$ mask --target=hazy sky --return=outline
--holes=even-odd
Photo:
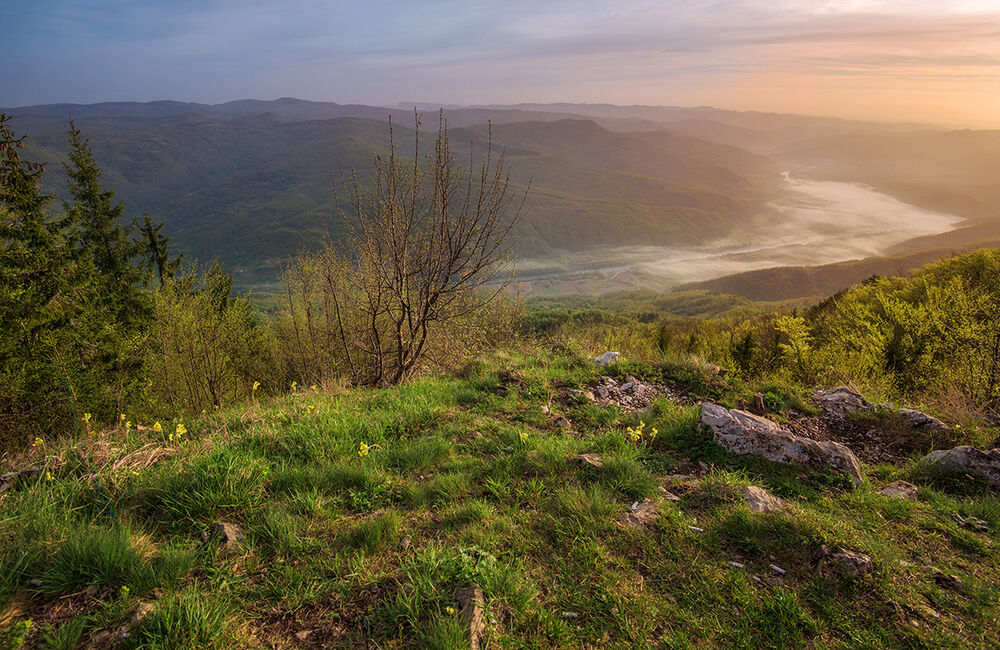
[[[657,2],[617,0],[506,0],[502,2],[463,0],[384,1],[380,0],[6,0],[0,6],[0,107],[39,103],[171,99],[214,103],[242,98],[298,97],[307,99],[379,104],[413,101],[471,104],[562,101],[631,104],[693,105],[1000,127],[1000,0],[798,0],[669,0]]]

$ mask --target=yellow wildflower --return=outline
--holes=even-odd
[[[48,481],[54,480],[51,473],[47,471],[45,474],[45,479]]]
[[[176,427],[176,433],[178,437],[183,435],[187,433],[188,432],[186,428],[183,423],[178,423]]]
[[[310,404],[307,407],[308,412],[311,413],[315,408],[315,406]]]
[[[160,433],[162,433],[163,429],[161,423],[158,421],[156,421],[153,426],[152,428],[155,432]]]
[[[650,439],[655,439],[655,438],[658,434],[658,429],[654,426],[651,430],[650,434]]]
[[[132,425],[131,421],[126,421],[125,424],[125,431],[128,432],[129,432],[132,426]]]
[[[119,419],[122,423],[123,422],[126,420],[126,414],[122,413],[121,412]]]
[[[89,423],[89,422],[91,418],[91,413],[87,412],[88,413],[84,413],[82,417],[82,421],[85,423]]]
[[[318,386],[314,384],[310,386],[310,389],[314,391],[318,391]]]
[[[522,444],[526,443],[528,439],[528,435],[526,432],[522,431],[521,433],[520,431],[520,440]]]
[[[36,437],[32,443],[32,447],[36,447],[44,445],[44,441],[40,438]]]
[[[453,615],[455,614],[455,610],[454,608],[449,606],[450,607],[446,607],[446,610],[445,610],[448,615]]]
[[[294,380],[291,384],[291,391],[294,392],[297,390],[298,383],[295,381]]]
[[[362,441],[359,445],[358,453],[359,457],[364,457],[368,455],[370,447]]]
[[[260,383],[259,381],[255,381],[253,384],[252,389],[254,392],[259,389],[260,385]]]

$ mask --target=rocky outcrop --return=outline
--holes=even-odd
[[[948,450],[936,450],[927,455],[923,460],[934,467],[950,471],[961,472],[983,480],[995,486],[1000,487],[1000,449],[983,451],[970,446],[959,446]]]
[[[702,407],[700,421],[703,427],[712,432],[714,440],[730,452],[743,455],[759,455],[771,461],[820,467],[827,467],[847,475],[855,485],[862,483],[860,463],[854,454],[845,446],[835,442],[826,441],[822,442],[794,435],[771,421],[744,411],[727,409],[717,404],[705,403]]]

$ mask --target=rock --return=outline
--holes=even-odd
[[[609,395],[608,391],[604,386],[599,386],[595,388],[594,393],[598,398],[603,399],[607,399]]]
[[[713,433],[714,440],[729,451],[741,455],[759,455],[771,461],[831,468],[848,476],[856,486],[862,482],[860,463],[854,454],[844,445],[830,441],[818,441],[794,435],[782,429],[775,423],[744,411],[730,410],[714,403],[705,403],[702,407],[700,421],[703,426]]]
[[[680,497],[674,494],[661,485],[658,489],[660,496],[668,501],[677,502],[681,501]]]
[[[591,392],[574,389],[568,389],[566,392],[568,398],[573,399],[587,401],[594,401],[594,396]]]
[[[20,486],[34,479],[37,479],[41,472],[41,468],[32,468],[24,470],[6,473],[0,476],[0,493],[2,493]]]
[[[821,562],[827,566],[836,568],[841,574],[853,579],[863,578],[874,570],[874,563],[871,557],[864,554],[842,548],[823,545],[821,549]]]
[[[594,363],[600,367],[604,367],[615,363],[620,357],[620,353],[609,351],[594,359]]]
[[[603,467],[602,457],[600,454],[590,453],[571,456],[569,461],[597,468]]]
[[[620,390],[623,392],[631,392],[635,390],[636,384],[631,381],[627,381],[621,385]]]
[[[302,631],[296,632],[295,636],[299,641],[303,642],[307,640],[310,636],[312,634],[312,630],[300,630]]]
[[[690,481],[696,478],[694,475],[686,474],[672,474],[666,478],[672,482],[677,482],[677,483]]]
[[[769,567],[770,569],[779,575],[783,576],[787,574],[786,570],[774,564],[770,564]]]
[[[963,516],[960,514],[956,513],[952,516],[958,524],[975,532],[988,533],[990,530],[990,526],[987,521],[971,516]]]
[[[932,579],[938,586],[952,590],[959,590],[962,586],[962,581],[957,575],[948,575],[936,570],[931,576]]]
[[[856,411],[869,409],[872,405],[862,396],[843,386],[828,390],[818,390],[813,395],[813,400],[828,414],[842,419],[847,415]]]
[[[484,610],[485,604],[483,591],[476,585],[470,585],[459,590],[456,595],[456,600],[459,606],[459,616],[462,623],[467,629],[470,650],[479,650],[482,646],[486,630],[484,619]]]
[[[130,627],[135,627],[148,616],[153,613],[155,609],[153,605],[150,603],[141,602],[133,612],[129,623]]]
[[[228,550],[233,550],[237,548],[244,538],[242,531],[234,524],[227,522],[216,522],[209,530],[202,533],[202,541],[206,543],[211,542],[218,541]]]
[[[882,495],[900,499],[904,499],[913,501],[917,501],[918,487],[905,481],[900,480],[889,484],[882,488],[878,493]]]
[[[755,486],[748,486],[741,491],[745,502],[753,511],[763,513],[780,510],[786,505],[785,501],[772,495],[765,490]]]
[[[657,517],[659,513],[659,505],[657,501],[652,499],[645,499],[643,502],[634,504],[630,511],[625,514],[622,518],[622,523],[635,528],[643,527],[653,522]]]
[[[970,446],[959,446],[949,450],[936,450],[927,455],[923,460],[935,467],[950,471],[963,472],[996,486],[1000,487],[1000,449],[995,449],[988,451],[982,451]]]
[[[900,408],[897,412],[912,428],[932,432],[948,428],[943,422],[933,417],[912,409]]]
[[[559,428],[566,429],[570,429],[571,425],[570,421],[566,417],[560,416],[555,419],[555,423]]]

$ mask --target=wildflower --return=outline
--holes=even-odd
[[[252,392],[256,392],[259,388],[260,387],[260,383],[259,381],[255,381],[253,384],[252,388]]]
[[[163,429],[161,423],[158,421],[156,421],[153,426],[152,428],[155,432],[160,433],[162,433]]]
[[[120,587],[119,594],[120,598],[125,599],[129,597],[130,591],[129,587],[127,585],[123,585]]]
[[[81,419],[85,424],[89,423],[89,422],[91,418],[91,413],[87,412],[88,413],[84,413]]]
[[[32,447],[36,447],[45,445],[44,444],[44,442],[41,438],[37,437],[36,437],[32,443]]]
[[[131,421],[126,421],[125,424],[125,431],[126,433],[129,432],[132,426],[132,425]]]
[[[292,392],[296,392],[298,385],[299,384],[295,381],[294,380],[291,384],[291,390]]]
[[[359,457],[364,457],[368,455],[370,447],[362,441],[359,445],[358,453]]]
[[[315,406],[310,404],[310,405],[307,406],[307,410],[310,414],[315,408]]]
[[[174,434],[172,433],[168,435],[168,441],[173,442],[174,438]]]
[[[310,386],[310,389],[315,392],[318,391],[318,386],[315,384],[314,384]]]
[[[51,472],[47,471],[46,470],[45,476],[45,480],[48,481],[52,481],[53,479]]]
[[[178,423],[176,427],[176,435],[179,437],[187,433],[188,432],[186,428],[183,423]]]
[[[526,432],[522,431],[521,433],[520,431],[520,440],[522,444],[526,444],[526,443],[528,439],[528,435]]]
[[[448,606],[445,610],[448,615],[454,615],[456,610],[452,607]]]
[[[657,428],[653,427],[649,435],[650,439],[655,439],[658,434],[659,433]]]

